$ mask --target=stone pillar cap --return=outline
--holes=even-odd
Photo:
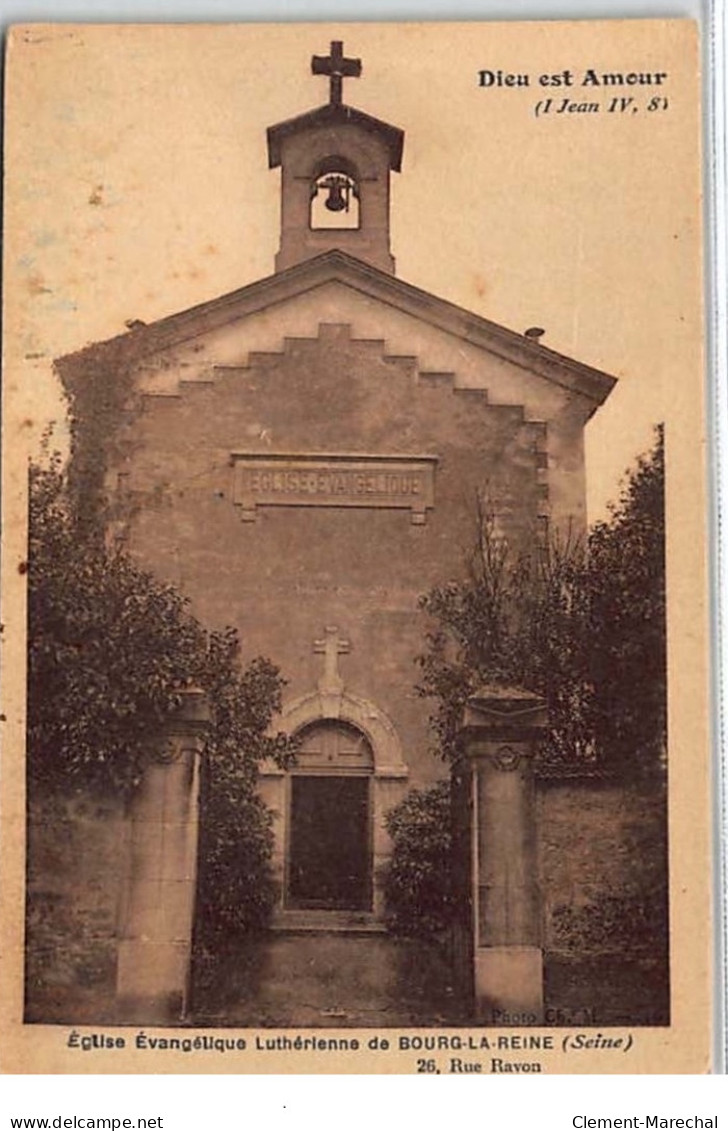
[[[206,726],[211,720],[211,713],[209,701],[207,694],[202,688],[195,686],[180,688],[179,693],[182,699],[180,706],[170,717],[171,725],[188,725],[193,729]]]
[[[516,702],[523,705],[528,703],[533,705],[545,702],[542,696],[520,687],[506,686],[494,684],[484,684],[468,698],[468,703],[479,704],[497,703],[502,706],[504,702]]]
[[[467,730],[474,728],[479,729],[495,729],[512,726],[543,729],[547,726],[546,700],[542,696],[522,688],[488,684],[482,686],[467,699],[463,716],[463,728]]]

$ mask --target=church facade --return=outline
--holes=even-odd
[[[119,383],[120,409],[114,431],[104,437],[105,488],[119,515],[115,530],[141,565],[181,589],[204,624],[237,627],[247,656],[270,656],[288,682],[279,727],[300,739],[298,763],[288,772],[265,766],[260,788],[275,817],[275,866],[280,896],[276,919],[279,928],[315,922],[375,926],[383,921],[382,872],[390,851],[384,817],[407,792],[442,778],[446,768],[433,756],[427,704],[417,693],[418,666],[429,626],[419,600],[433,586],[461,577],[485,506],[501,536],[517,549],[542,541],[554,531],[586,531],[583,428],[612,388],[613,378],[544,347],[538,331],[514,332],[398,279],[390,242],[390,181],[403,170],[403,131],[344,103],[342,84],[359,76],[362,66],[334,42],[328,57],[313,57],[313,72],[329,78],[329,102],[267,130],[269,167],[280,171],[281,245],[271,275],[239,290],[62,359],[57,367],[72,398],[92,369]]]

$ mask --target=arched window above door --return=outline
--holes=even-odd
[[[396,730],[390,719],[374,703],[343,690],[338,697],[324,696],[318,691],[309,693],[286,703],[278,719],[274,722],[271,733],[276,733],[279,729],[288,734],[301,736],[305,741],[309,735],[309,728],[336,726],[349,726],[356,735],[365,737],[373,764],[372,769],[375,777],[390,778],[407,778],[408,772]],[[275,776],[285,773],[271,762],[266,765],[264,773]]]
[[[356,727],[344,721],[333,719],[323,719],[304,726],[297,734],[300,744],[294,769],[300,772],[326,771],[338,774],[372,772],[374,768],[374,759],[372,747],[366,735]]]

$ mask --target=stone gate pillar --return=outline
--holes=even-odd
[[[467,701],[462,731],[466,756],[472,767],[473,795],[473,950],[475,1006],[477,1018],[489,1024],[537,1024],[543,1020],[543,984],[540,897],[537,874],[533,763],[536,744],[548,724],[544,699],[520,689],[485,687]]]
[[[129,816],[128,872],[122,898],[117,978],[117,1004],[121,1020],[153,1024],[178,1023],[186,1013],[197,873],[199,758],[210,715],[206,698],[200,689],[185,689],[182,706],[149,741],[147,763],[142,780],[132,800]]]

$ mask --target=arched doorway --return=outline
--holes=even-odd
[[[296,764],[289,778],[289,808],[285,895],[285,907],[295,909],[370,911],[372,907],[372,854],[371,783],[374,766],[373,752],[368,737],[352,724],[336,719],[322,719],[304,727],[297,733],[301,743]]]
[[[368,901],[361,910],[352,911],[359,922],[368,915],[372,923],[381,922],[384,916],[384,897],[381,879],[392,851],[386,824],[386,814],[401,800],[406,789],[408,771],[394,724],[372,701],[352,694],[333,680],[330,687],[322,679],[320,689],[288,701],[271,729],[273,734],[279,730],[302,739],[296,768],[286,772],[271,762],[262,767],[259,782],[260,794],[273,813],[274,850],[272,863],[280,894],[273,922],[282,928],[292,914],[299,921],[311,907],[311,921],[320,924],[330,908],[332,915],[338,911],[334,903],[315,903],[310,889],[303,897],[312,900],[304,906],[295,881],[291,892],[291,862],[301,838],[291,830],[291,817],[298,817],[305,805],[307,788],[313,813],[310,822],[321,827],[314,814],[340,811],[343,803],[355,808],[354,795],[359,791],[359,814],[366,804],[368,840]],[[356,785],[295,784],[297,778],[361,779]],[[318,807],[312,798],[317,790],[320,800]],[[295,813],[291,809],[296,792]]]

